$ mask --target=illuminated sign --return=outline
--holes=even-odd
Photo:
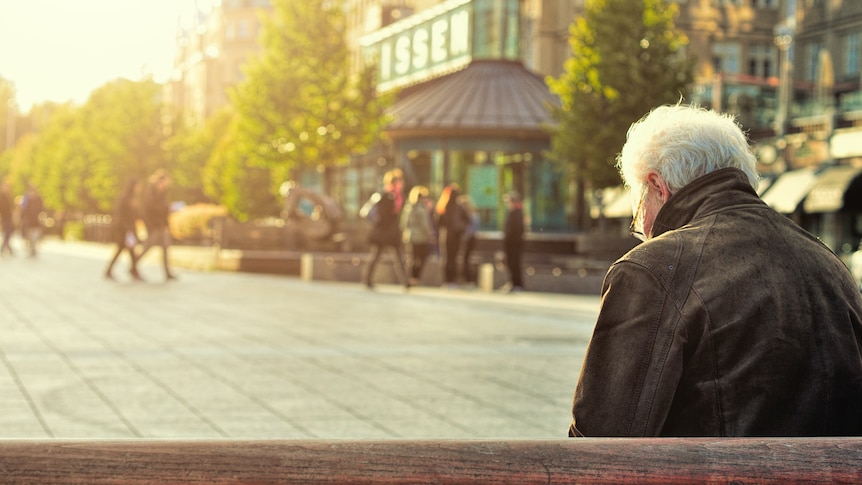
[[[379,70],[378,89],[384,91],[425,80],[467,65],[472,57],[472,18],[473,12],[471,0],[448,0],[432,8],[388,26],[378,31],[363,37],[360,41],[365,54],[378,62]]]

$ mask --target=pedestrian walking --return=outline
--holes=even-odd
[[[409,195],[407,204],[402,212],[402,228],[403,242],[407,245],[409,253],[409,263],[407,267],[410,273],[410,283],[413,287],[420,282],[427,257],[429,256],[435,234],[431,214],[432,201],[429,197],[429,191],[426,186],[417,185],[412,188]]]
[[[14,216],[14,202],[11,193],[11,187],[8,181],[4,181],[0,186],[0,226],[2,226],[3,235],[2,242],[2,247],[0,247],[0,255],[5,255],[12,256],[14,255],[10,242],[15,229]]]
[[[477,281],[476,273],[473,269],[470,260],[476,244],[476,236],[479,226],[479,215],[475,205],[469,195],[464,194],[459,198],[459,202],[465,211],[470,222],[463,234],[461,245],[462,263],[461,265],[463,274],[464,282],[469,285],[475,285]]]
[[[861,436],[862,428],[862,294],[844,263],[826,245],[759,199],[756,160],[745,134],[732,116],[686,105],[658,107],[630,127],[617,162],[624,180],[634,194],[632,234],[644,241],[612,264],[603,282],[601,307],[574,395],[570,436],[673,436],[732,437],[755,436]]]
[[[44,203],[42,198],[35,186],[29,184],[21,201],[20,210],[20,216],[22,236],[27,243],[30,257],[37,257],[37,245],[42,235],[42,228],[41,215],[44,211]]]
[[[361,215],[372,223],[369,239],[371,250],[368,263],[363,278],[363,283],[370,289],[374,287],[374,272],[383,251],[388,250],[391,256],[394,269],[398,278],[406,288],[410,288],[410,282],[405,270],[401,252],[402,238],[400,227],[400,214],[403,204],[403,175],[400,169],[393,169],[384,174],[384,189],[382,193],[375,194],[370,202],[361,210]]]
[[[142,214],[148,237],[138,258],[142,258],[153,246],[160,246],[162,250],[162,260],[165,280],[175,280],[176,278],[169,266],[169,250],[172,240],[169,226],[170,202],[168,190],[170,186],[170,179],[166,171],[158,169],[150,177],[144,195],[144,200]]]
[[[130,268],[129,273],[134,280],[143,281],[136,267],[140,256],[136,254],[135,248],[139,241],[137,233],[136,224],[140,217],[139,205],[140,183],[136,177],[131,177],[115,203],[112,220],[112,238],[116,246],[115,252],[110,260],[105,272],[105,278],[113,280],[114,278],[112,271],[115,264],[124,250],[128,253],[130,261]]]
[[[524,224],[523,217],[522,201],[519,193],[512,191],[504,196],[504,200],[508,211],[504,226],[504,232],[503,245],[509,276],[509,292],[521,292],[524,288],[522,274],[522,267]]]
[[[458,258],[464,234],[471,222],[465,210],[458,202],[458,198],[461,194],[459,185],[454,183],[444,188],[435,208],[440,233],[439,237],[444,241],[441,245],[443,248],[442,255],[444,270],[444,285],[450,288],[457,288],[459,281]]]

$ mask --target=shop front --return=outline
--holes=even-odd
[[[862,175],[862,169],[847,165],[828,167],[821,171],[802,205],[807,216],[803,222],[803,226],[838,254],[845,255],[857,249],[862,235]]]
[[[541,79],[524,69],[520,63],[509,61],[475,61],[466,69],[418,87],[401,98],[392,109],[393,121],[387,128],[395,159],[404,170],[408,186],[419,184],[427,186],[435,194],[439,194],[445,185],[456,182],[476,205],[480,218],[480,228],[487,231],[500,230],[506,213],[501,199],[506,192],[516,191],[523,196],[529,226],[535,232],[558,232],[567,230],[564,198],[566,181],[562,173],[543,154],[550,148],[547,128],[551,122],[547,107],[554,101]]]
[[[538,233],[570,233],[567,211],[568,186],[562,169],[545,157],[550,148],[551,106],[558,102],[540,76],[526,69],[520,60],[520,2],[516,0],[449,0],[432,9],[405,18],[363,38],[363,51],[379,68],[379,90],[397,90],[397,100],[389,111],[392,119],[385,129],[387,142],[379,153],[355,157],[350,166],[328,170],[326,184],[351,216],[372,192],[380,189],[380,180],[385,171],[397,167],[404,171],[408,191],[412,185],[426,185],[436,198],[447,184],[457,183],[477,207],[482,232],[497,232],[502,230],[506,210],[502,200],[503,194],[515,190],[523,196],[529,232]]]
[[[779,177],[762,196],[762,200],[777,211],[792,219],[809,232],[816,236],[835,252],[840,255],[845,256],[857,249],[862,238],[862,168],[849,165],[825,165],[817,168],[804,168],[786,172]]]

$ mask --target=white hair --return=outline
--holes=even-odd
[[[732,116],[694,106],[677,104],[657,107],[640,120],[631,125],[627,134],[627,140],[617,159],[617,166],[627,186],[638,188],[642,186],[649,172],[659,173],[666,182],[670,191],[674,193],[695,179],[717,170],[732,167],[742,170],[754,189],[759,184],[755,158],[743,132]]]

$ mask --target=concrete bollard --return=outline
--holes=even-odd
[[[490,263],[485,263],[480,265],[478,275],[478,286],[481,291],[488,292],[492,292],[494,289],[494,265]]]
[[[313,276],[314,256],[310,253],[302,253],[300,261],[300,277],[302,281],[313,281]]]

